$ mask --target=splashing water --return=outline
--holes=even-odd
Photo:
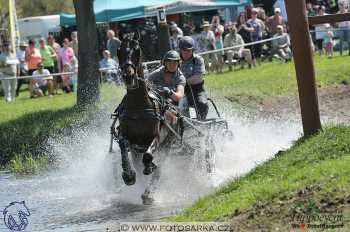
[[[142,183],[129,187],[123,185],[121,178],[113,175],[112,169],[116,169],[120,173],[119,152],[108,154],[109,142],[109,127],[111,122],[108,118],[108,113],[97,115],[95,120],[88,126],[83,128],[79,127],[73,131],[71,136],[60,138],[52,138],[49,142],[53,150],[52,152],[59,161],[59,167],[42,176],[18,178],[9,173],[0,173],[0,181],[2,190],[0,194],[0,207],[1,211],[9,202],[24,200],[32,214],[29,218],[28,231],[90,231],[103,230],[114,227],[118,221],[145,221],[156,220],[178,211],[194,202],[198,198],[214,190],[214,186],[219,186],[231,178],[244,174],[260,163],[272,157],[277,151],[288,148],[293,140],[297,139],[301,133],[300,124],[295,122],[261,119],[254,121],[235,115],[231,112],[224,113],[234,134],[234,140],[225,142],[217,141],[216,164],[215,172],[209,182],[205,175],[201,175],[196,166],[190,165],[184,157],[167,157],[161,165],[161,179],[155,196],[156,204],[152,206],[142,206],[140,196],[145,187]],[[0,231],[6,231],[4,225],[0,224]],[[117,157],[116,162],[111,162],[111,156]],[[117,144],[113,145],[117,151]]]

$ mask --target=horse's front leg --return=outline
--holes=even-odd
[[[130,162],[128,154],[128,141],[124,138],[119,141],[119,145],[121,152],[122,170],[123,168],[122,176],[123,180],[126,185],[131,185],[135,184],[136,180],[136,174],[134,170],[132,168],[130,164]]]
[[[144,192],[141,197],[144,205],[151,205],[154,201],[154,196],[153,196],[156,190],[159,185],[160,175],[160,169],[159,167],[153,172],[152,177]]]
[[[157,167],[153,162],[153,154],[156,150],[158,146],[159,142],[159,138],[157,135],[153,140],[151,144],[143,155],[143,157],[142,161],[144,165],[143,175],[150,175]]]

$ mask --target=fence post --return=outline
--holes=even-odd
[[[311,49],[311,44],[308,21],[306,13],[306,9],[305,0],[285,0],[288,18],[288,22],[289,26],[292,44],[293,54],[297,78],[297,81],[299,93],[299,97],[303,127],[304,135],[306,136],[314,134],[321,130],[321,126],[316,86],[315,81],[315,74],[313,58],[313,53]]]

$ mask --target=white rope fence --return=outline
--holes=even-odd
[[[237,48],[245,47],[267,42],[279,39],[287,35],[281,35],[283,36],[279,36],[266,39],[240,45],[233,46],[220,49],[211,50],[206,52],[198,53],[198,55],[204,55],[208,54],[217,53]],[[14,77],[13,76],[0,78],[0,79],[4,80],[19,79],[34,79],[57,76],[66,75],[73,75],[78,73],[77,71],[74,71],[70,72],[53,73],[49,75],[45,74],[35,75],[30,75]],[[156,61],[143,62],[142,65],[146,66],[154,64],[158,64],[162,61],[160,60],[154,60]],[[112,70],[116,70],[117,71],[119,69],[113,68],[100,68],[99,70],[100,72]]]
[[[262,43],[264,43],[275,40],[285,37],[287,35],[281,35],[283,36],[279,36],[266,39],[253,42],[247,43],[241,45],[237,45],[220,49],[217,49],[204,52],[198,53],[196,54],[200,55],[204,55],[214,53],[218,53],[224,51],[233,49],[237,48],[246,47]],[[159,60],[155,60],[157,61],[144,62],[143,65],[149,65],[158,63],[162,62]]]

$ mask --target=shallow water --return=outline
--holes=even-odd
[[[104,231],[108,228],[116,228],[119,221],[156,221],[164,217],[175,213],[188,206],[201,196],[211,192],[231,178],[247,172],[260,163],[270,158],[281,149],[287,149],[295,139],[299,138],[302,129],[300,123],[265,119],[253,120],[224,111],[224,116],[229,120],[230,129],[234,132],[235,140],[224,143],[219,140],[216,144],[218,148],[216,154],[216,172],[210,179],[200,173],[195,166],[191,166],[183,157],[167,157],[161,167],[162,173],[159,187],[155,195],[156,203],[152,206],[142,206],[140,195],[144,189],[142,184],[129,187],[124,186],[120,178],[115,178],[111,173],[112,168],[120,169],[119,165],[113,168],[107,157],[120,154],[118,153],[108,154],[109,136],[109,127],[108,112],[99,116],[97,122],[87,128],[76,129],[71,136],[63,138],[54,138],[50,140],[55,156],[59,158],[60,166],[56,169],[38,176],[24,177],[17,177],[7,172],[0,172],[0,210],[4,209],[12,201],[24,201],[29,209],[31,214],[28,218],[29,223],[26,231]],[[8,231],[1,219],[0,224],[0,231]],[[226,105],[221,103],[220,108],[227,109]]]

